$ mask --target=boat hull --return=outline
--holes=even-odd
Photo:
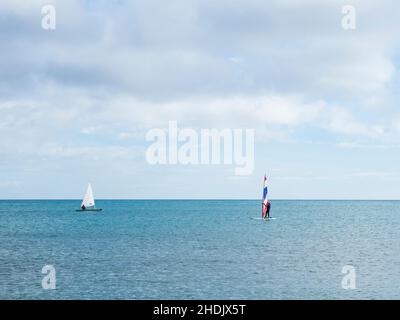
[[[81,209],[77,209],[76,212],[97,212],[102,211],[101,207],[100,209],[84,209],[86,210]]]

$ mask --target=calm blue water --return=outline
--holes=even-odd
[[[400,201],[273,201],[271,213],[277,219],[268,222],[251,219],[259,216],[260,201],[98,201],[97,205],[105,210],[101,213],[79,213],[74,211],[81,201],[0,201],[0,299],[297,299],[383,299],[400,299]],[[49,263],[56,268],[57,290],[43,290],[41,268]],[[356,271],[356,290],[342,290],[342,267],[348,264],[354,266]]]

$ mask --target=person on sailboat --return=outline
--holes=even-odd
[[[81,208],[83,210],[87,209],[86,208],[84,204],[83,204]]]
[[[271,203],[270,201],[267,201],[266,208],[266,213],[265,218],[269,218],[270,217],[270,213]]]

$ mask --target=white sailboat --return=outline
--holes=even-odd
[[[82,202],[81,207],[79,210],[75,210],[78,211],[102,211],[102,209],[97,209],[95,206],[95,202],[91,185],[89,182],[88,187],[86,193]]]

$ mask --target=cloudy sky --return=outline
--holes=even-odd
[[[400,154],[399,66],[400,60],[400,23],[398,17],[400,5],[397,1],[281,0],[172,0],[168,1],[88,0],[1,0],[0,5],[0,198],[80,198],[90,180],[98,198],[260,198],[264,171],[270,175],[271,198],[350,199],[400,199],[400,174],[398,162]],[[176,120],[181,127],[200,128],[249,128],[255,130],[255,170],[251,176],[235,176],[233,165],[149,165],[144,155],[150,143],[145,140],[146,132],[153,128],[166,128],[170,120]],[[52,3],[56,10],[56,30],[42,29],[42,7]],[[342,29],[343,5],[353,5],[356,10],[356,29]]]

